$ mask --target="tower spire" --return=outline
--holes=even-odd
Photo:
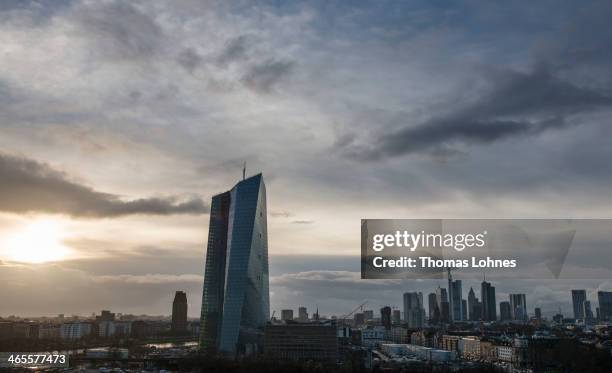
[[[243,180],[245,180],[246,170],[246,161],[244,161],[243,166]]]

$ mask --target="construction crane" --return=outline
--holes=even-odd
[[[366,301],[356,307],[349,313],[343,316],[341,316],[341,319],[346,319],[353,315],[356,311],[360,309],[363,310],[363,307],[368,303],[367,299]]]

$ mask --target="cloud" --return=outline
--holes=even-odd
[[[452,154],[456,152],[455,147],[491,143],[509,138],[539,134],[545,131],[580,124],[580,120],[571,116],[604,108],[612,107],[612,97],[602,92],[577,86],[554,76],[543,67],[530,72],[507,71],[490,73],[487,78],[492,87],[484,91],[476,102],[465,106],[447,115],[439,116],[415,125],[404,125],[377,138],[372,144],[360,145],[344,142],[347,154],[353,158],[369,161],[415,153]]]
[[[247,54],[248,48],[248,39],[247,35],[241,35],[227,41],[223,50],[221,54],[217,58],[217,65],[225,65],[232,62],[245,58]]]
[[[162,197],[142,198],[126,201],[113,194],[99,192],[89,187],[70,180],[67,174],[55,170],[48,165],[29,159],[0,153],[0,195],[9,196],[0,200],[0,211],[16,213],[40,212],[64,214],[77,217],[87,217],[92,218],[115,217],[133,214],[164,215],[177,214],[202,214],[208,212],[208,208],[202,199],[193,197],[186,199],[180,199],[176,197]]]
[[[251,66],[245,74],[242,79],[245,85],[253,90],[264,93],[270,93],[277,84],[284,78],[289,75],[294,68],[295,63],[291,61],[275,60],[266,60],[264,62]]]
[[[203,57],[193,48],[186,48],[178,55],[177,59],[177,63],[183,67],[187,72],[192,73],[201,65],[203,61]]]
[[[78,28],[79,35],[85,37],[94,44],[91,48],[112,59],[125,60],[136,60],[150,57],[154,55],[162,45],[163,34],[162,29],[155,20],[128,2],[111,1],[109,2],[87,2],[74,8],[70,18]]]
[[[139,275],[124,274],[120,275],[115,275],[95,276],[91,279],[96,282],[109,283],[123,283],[146,284],[158,284],[181,283],[195,283],[199,285],[203,283],[203,276],[194,274],[182,274],[178,275],[166,274],[151,274]]]
[[[293,216],[293,214],[289,212],[285,211],[273,211],[269,212],[269,215],[273,217],[279,217],[288,218]]]

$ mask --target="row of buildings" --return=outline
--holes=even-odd
[[[504,325],[497,322],[484,324],[476,323],[462,323],[460,327],[447,328],[438,326],[411,329],[404,323],[387,328],[383,322],[383,314],[361,325],[346,325],[342,319],[322,319],[303,322],[295,320],[273,320],[264,327],[263,356],[275,360],[316,361],[334,363],[345,360],[347,352],[359,350],[371,355],[380,352],[389,359],[401,362],[416,361],[429,364],[450,363],[462,364],[466,362],[488,364],[505,364],[514,368],[529,367],[548,367],[558,365],[558,357],[565,349],[574,350],[582,344],[607,349],[610,356],[609,333],[609,328],[605,323],[594,329],[582,331],[573,324],[546,322],[531,325],[517,324]]]
[[[77,341],[86,339],[129,338],[142,339],[165,336],[174,336],[170,322],[164,321],[137,320],[131,321],[114,320],[110,321],[88,320],[75,320],[61,323],[54,323],[30,321],[0,321],[0,340],[54,340]],[[185,335],[199,336],[199,322],[192,322],[187,324]]]
[[[63,320],[63,315],[54,321],[0,320],[0,340],[15,339],[13,340],[27,339],[76,341],[84,339],[101,338],[134,338],[143,339],[151,337],[164,336],[199,335],[199,322],[189,323],[187,319],[187,304],[186,293],[177,290],[173,303],[172,318],[170,322],[159,320],[138,320],[117,318],[115,314],[107,310],[102,310],[100,314],[87,319],[74,318],[70,320]]]
[[[396,359],[401,362],[414,360],[429,364],[446,363],[452,362],[458,364],[467,362],[487,364],[505,364],[514,368],[554,366],[559,355],[564,348],[575,349],[582,343],[603,348],[611,348],[606,344],[609,337],[608,327],[604,324],[594,331],[585,333],[569,328],[573,324],[557,324],[553,322],[527,326],[522,324],[515,324],[511,327],[496,323],[489,323],[484,326],[466,323],[463,327],[450,330],[439,326],[416,329],[408,328],[405,323],[387,328],[381,323],[382,315],[361,326],[346,326],[342,320],[330,319],[311,320],[304,322],[293,320],[275,320],[267,324],[264,330],[263,356],[273,360],[314,361],[334,363],[346,360],[346,354],[350,351],[361,350],[370,355],[379,351],[392,360]]]

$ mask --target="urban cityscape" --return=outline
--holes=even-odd
[[[612,367],[612,75],[612,1],[368,0],[0,0],[0,372],[97,373],[481,373],[612,373]]]
[[[575,371],[607,371],[612,365],[612,342],[609,338],[609,328],[612,323],[612,291],[597,291],[597,303],[587,298],[587,289],[571,289],[568,294],[574,312],[570,315],[556,314],[551,319],[543,318],[541,308],[528,308],[525,294],[512,294],[506,299],[496,298],[496,287],[484,277],[480,289],[469,288],[466,295],[461,280],[453,280],[451,269],[447,271],[447,287],[439,287],[425,297],[422,292],[405,292],[401,297],[401,306],[384,306],[375,310],[366,300],[344,315],[322,316],[318,308],[311,314],[306,306],[275,311],[270,316],[266,191],[262,173],[247,178],[243,169],[243,179],[230,190],[212,197],[200,320],[188,320],[188,294],[178,289],[170,306],[171,318],[117,314],[104,310],[89,317],[59,315],[55,318],[23,319],[15,316],[0,319],[0,351],[70,351],[72,368],[105,370],[160,369],[188,370],[201,367],[202,362],[211,360],[281,362],[297,364],[315,364],[322,369],[348,371],[380,370],[421,372],[440,371],[489,371],[512,372]]]

